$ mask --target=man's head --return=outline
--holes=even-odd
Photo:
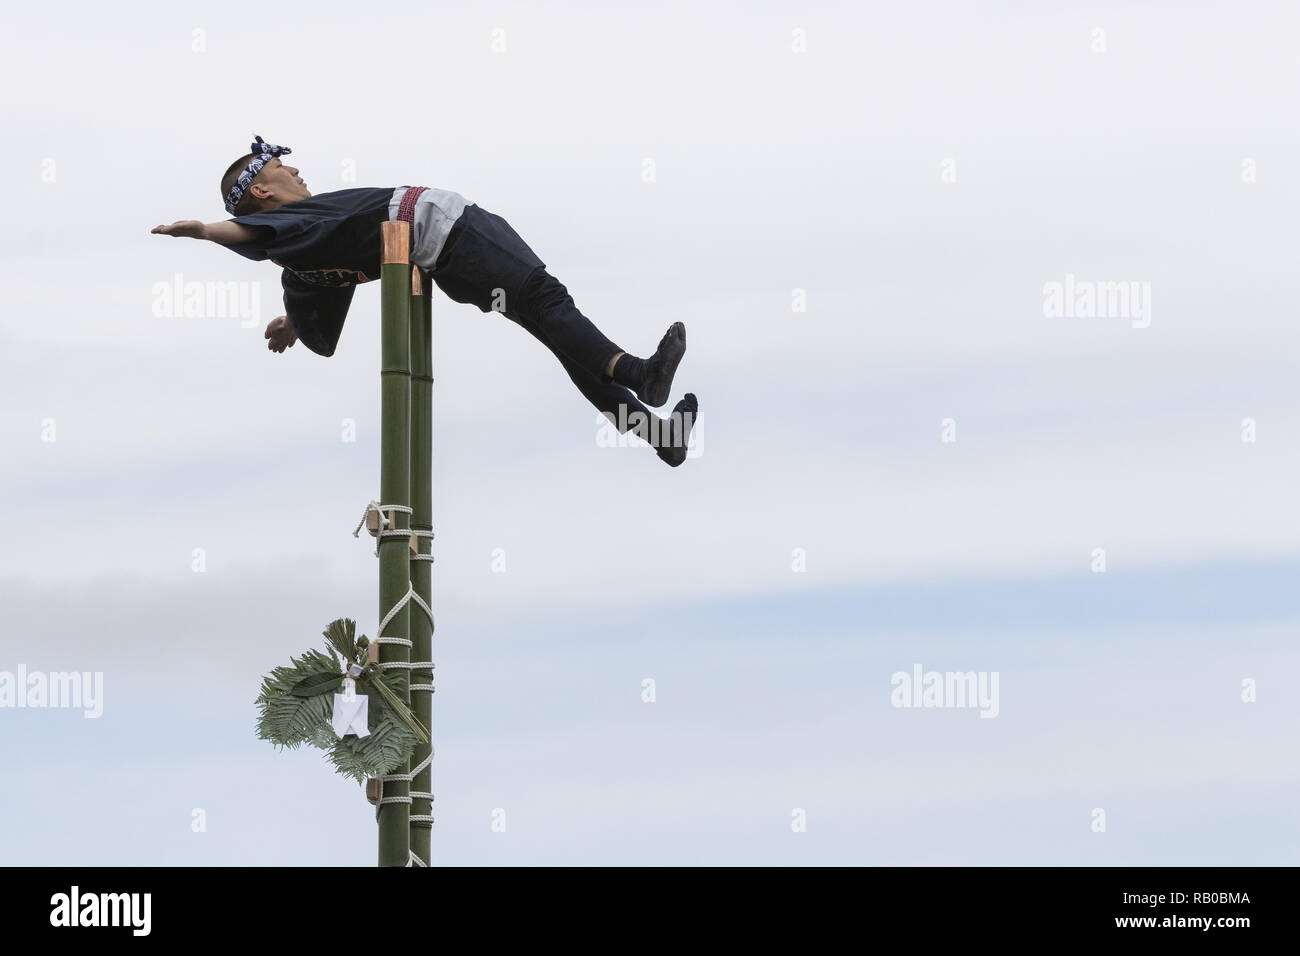
[[[283,164],[279,156],[269,159],[247,187],[234,212],[235,216],[273,209],[281,205],[310,197],[310,193],[296,168]],[[247,154],[231,164],[221,180],[221,196],[224,202],[240,175],[255,158],[253,154]]]

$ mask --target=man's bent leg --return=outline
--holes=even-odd
[[[507,303],[506,315],[527,328],[561,358],[578,366],[595,378],[606,376],[613,357],[624,351],[605,336],[576,306],[566,287],[544,269],[538,269],[529,279],[524,288],[522,302]]]
[[[632,392],[584,368],[559,349],[540,326],[528,316],[508,316],[540,342],[555,356],[584,397],[596,408],[617,424],[631,422],[631,426],[619,428],[624,432],[632,430],[637,421],[647,421],[654,417]]]
[[[685,352],[685,325],[680,322],[673,323],[665,333],[654,353],[647,359],[636,357],[620,349],[577,309],[567,289],[543,268],[533,273],[524,285],[524,292],[513,313],[508,307],[506,314],[516,321],[531,321],[552,350],[599,377],[602,383],[615,383],[635,392],[640,400],[654,407],[663,405],[669,397],[674,374]]]
[[[622,433],[630,432],[650,444],[662,460],[675,467],[684,462],[691,432],[698,412],[698,405],[695,395],[689,393],[681,400],[667,418],[660,418],[651,411],[629,390],[581,367],[561,352],[530,319],[520,317],[513,319],[543,344],[556,356],[570,378],[587,400],[609,420]]]

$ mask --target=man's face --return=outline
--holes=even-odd
[[[263,209],[270,208],[307,198],[311,196],[297,168],[283,164],[278,156],[266,163],[250,187],[250,192],[261,201]]]

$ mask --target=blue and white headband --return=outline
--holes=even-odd
[[[290,148],[265,143],[261,136],[255,136],[255,140],[249,147],[254,157],[237,179],[226,197],[225,208],[231,215],[235,215],[235,210],[252,181],[270,159],[293,152]]]

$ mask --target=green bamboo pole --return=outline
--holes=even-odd
[[[410,506],[410,352],[408,226],[404,221],[382,223],[383,255],[381,265],[381,447],[380,504]],[[406,537],[390,536],[379,538],[379,605],[381,622],[405,595],[409,584],[409,545]],[[409,803],[384,803],[379,806],[378,825],[379,836],[378,859],[379,866],[406,866],[409,858]],[[394,616],[380,636],[402,638],[409,637],[410,604],[406,605]],[[379,649],[380,663],[410,662],[410,649],[402,644],[383,643]],[[383,797],[406,797],[411,787],[406,781],[384,781]],[[409,530],[409,514],[395,510],[393,529]],[[399,677],[405,688],[407,675],[398,667],[385,671]],[[396,769],[393,773],[409,773],[409,762]]]
[[[431,304],[425,277],[417,266],[411,274],[410,328],[412,384],[411,425],[411,483],[412,529],[432,532],[431,454],[432,450],[432,351]],[[418,535],[412,541],[414,553],[410,561],[410,578],[415,593],[431,607],[431,562],[415,556],[431,554],[431,542],[428,536]],[[412,669],[411,686],[424,685],[430,689],[411,689],[412,709],[425,728],[432,728],[433,669]],[[412,661],[432,662],[433,624],[423,610],[413,606],[411,613]],[[413,820],[410,824],[411,850],[422,860],[431,865],[431,821]],[[430,765],[415,775],[411,787],[413,793],[432,793]],[[432,799],[415,796],[411,809],[412,816],[432,816]],[[434,752],[431,739],[429,744],[417,743],[411,761],[412,768],[418,766]]]

